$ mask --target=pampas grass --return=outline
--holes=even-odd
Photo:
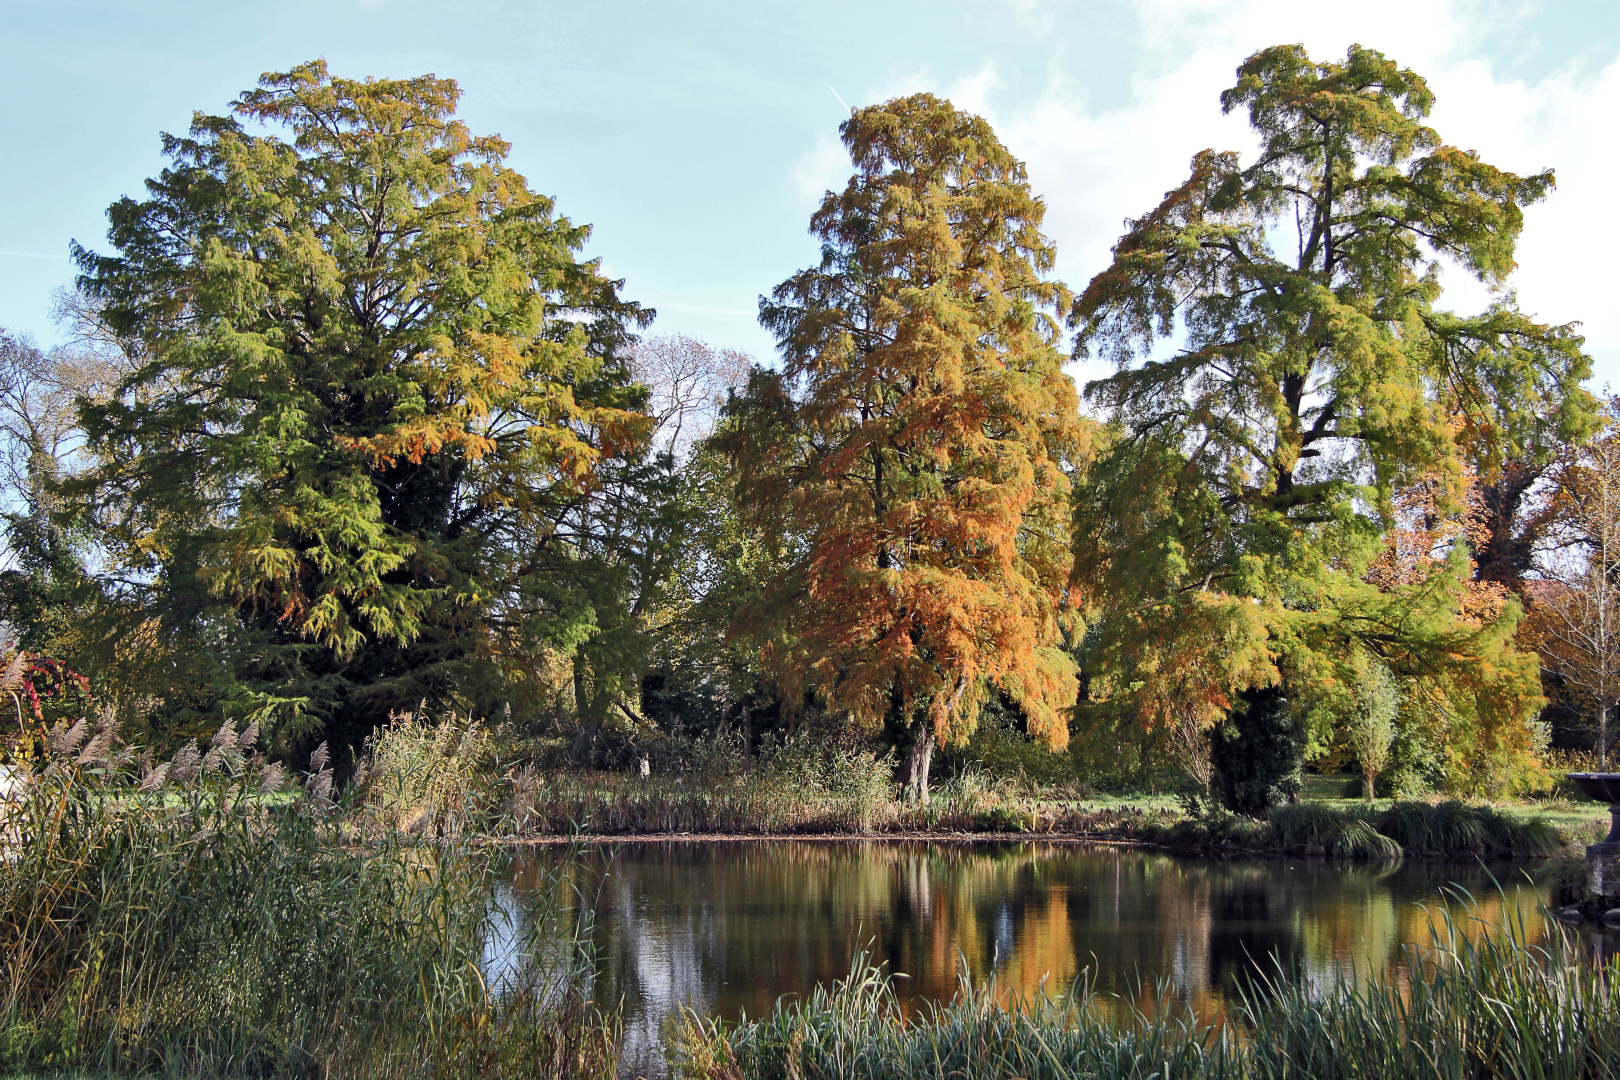
[[[286,792],[284,770],[253,755],[251,733],[222,728],[206,750],[192,743],[164,764],[145,761],[97,724],[55,731],[25,799],[9,808],[6,858],[0,865],[0,1070],[161,1071],[169,1075],[403,1077],[519,1076],[612,1077],[616,1061],[614,1025],[580,995],[579,935],[547,914],[565,909],[562,900],[516,920],[489,900],[505,870],[497,853],[452,845],[410,846],[390,837],[358,847],[324,761]],[[508,940],[521,956],[491,967],[488,942]]]

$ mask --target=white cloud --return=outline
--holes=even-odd
[[[955,106],[973,113],[986,114],[989,110],[989,96],[1001,83],[996,67],[993,62],[986,62],[978,71],[950,86],[945,95]]]
[[[1493,10],[1467,1],[1414,3],[1409,0],[1367,0],[1352,7],[1260,0],[1233,4],[1202,0],[1144,0],[1137,5],[1146,52],[1142,66],[1161,73],[1136,79],[1129,104],[1110,110],[1093,109],[1081,85],[1056,77],[1036,100],[986,109],[1006,143],[1028,162],[1033,186],[1048,202],[1047,230],[1059,244],[1061,272],[1077,287],[1105,265],[1125,218],[1149,211],[1163,193],[1184,178],[1190,156],[1206,147],[1247,151],[1255,144],[1242,116],[1222,116],[1218,98],[1244,56],[1268,44],[1299,41],[1316,57],[1340,57],[1352,42],[1374,47],[1425,76],[1439,99],[1431,121],[1445,140],[1478,152],[1490,163],[1522,173],[1556,167],[1559,187],[1545,203],[1528,209],[1519,255],[1520,269],[1511,282],[1524,309],[1552,322],[1582,321],[1599,379],[1620,382],[1620,315],[1599,262],[1620,244],[1620,218],[1608,209],[1620,148],[1607,136],[1620,109],[1620,57],[1594,77],[1563,71],[1535,84],[1502,79],[1470,49]],[[1460,310],[1476,309],[1489,299],[1482,286],[1451,273],[1448,303]]]
[[[838,136],[830,134],[820,134],[813,146],[796,161],[789,171],[789,186],[796,197],[807,204],[817,205],[826,191],[841,189],[848,178],[850,169],[848,153]]]

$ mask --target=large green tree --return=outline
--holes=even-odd
[[[1382,586],[1366,575],[1395,519],[1393,492],[1420,480],[1435,488],[1438,514],[1459,514],[1469,471],[1495,481],[1504,462],[1531,460],[1590,430],[1593,400],[1580,388],[1590,366],[1571,327],[1542,325],[1518,311],[1506,292],[1481,315],[1461,316],[1438,308],[1443,261],[1498,287],[1512,272],[1524,205],[1541,199],[1554,184],[1551,172],[1518,177],[1446,143],[1424,123],[1434,99],[1423,79],[1372,50],[1353,46],[1342,62],[1315,62],[1298,46],[1277,46],[1248,58],[1222,105],[1247,111],[1261,144],[1252,160],[1208,150],[1193,157],[1191,175],[1121,237],[1111,263],[1074,303],[1078,351],[1116,361],[1119,372],[1086,388],[1111,421],[1110,446],[1087,472],[1077,496],[1075,582],[1093,619],[1085,660],[1093,698],[1152,722],[1218,723],[1217,742],[1235,740],[1270,707],[1279,684],[1296,708],[1349,679],[1369,654],[1403,680],[1446,736],[1457,768],[1486,768],[1526,749],[1539,696],[1534,659],[1512,647],[1513,603],[1491,618],[1466,610],[1467,553],[1459,548],[1417,580]]]
[[[84,402],[83,420],[96,467],[70,487],[105,542],[114,636],[140,631],[157,647],[216,657],[211,708],[248,712],[288,744],[326,737],[352,745],[374,723],[425,698],[496,710],[506,677],[532,663],[541,646],[571,649],[589,640],[615,587],[594,577],[606,566],[593,513],[603,475],[636,459],[645,438],[644,392],[630,380],[624,356],[635,329],[651,317],[579,253],[588,236],[502,162],[509,146],[497,137],[475,135],[454,115],[460,91],[446,78],[341,80],[318,61],[266,77],[224,116],[196,115],[188,137],[164,137],[169,163],[142,200],[124,199],[110,207],[112,255],[78,251],[82,284],[108,327],[142,363],[109,400]]]
[[[1060,315],[1070,295],[1049,277],[1054,249],[1039,230],[1045,207],[1029,190],[1025,171],[982,119],[921,93],[855,111],[840,129],[856,171],[842,191],[828,193],[810,223],[823,245],[822,260],[784,282],[761,305],[761,319],[780,342],[781,371],[756,373],[731,410],[722,443],[737,465],[740,496],[755,520],[780,538],[780,570],[739,623],[762,642],[764,666],[791,702],[813,693],[834,713],[868,729],[888,724],[908,747],[902,777],[923,800],[935,741],[965,739],[987,692],[999,691],[1020,706],[1032,733],[1062,747],[1076,684],[1062,626],[1068,570],[1066,469],[1085,441],[1072,382],[1062,370]]]

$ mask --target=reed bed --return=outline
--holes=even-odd
[[[1612,966],[1577,963],[1563,939],[1548,949],[1525,945],[1521,933],[1477,939],[1449,921],[1429,948],[1411,951],[1393,969],[1321,991],[1279,979],[1246,987],[1222,1021],[1197,1019],[1163,990],[1151,1011],[1093,994],[1083,980],[1062,995],[1010,999],[988,986],[964,985],[955,1001],[906,1014],[890,979],[860,956],[850,977],[801,1001],[779,1004],[770,1016],[729,1026],[688,1011],[678,1020],[669,1047],[671,1074],[686,1080],[909,1080],[913,1078],[1071,1080],[1505,1080],[1611,1080],[1620,1076],[1620,983]]]
[[[928,805],[905,804],[886,773],[867,769],[835,779],[811,779],[774,772],[767,763],[716,776],[654,776],[645,780],[632,774],[605,771],[519,768],[508,777],[509,792],[500,814],[491,816],[491,829],[506,835],[613,835],[699,833],[742,835],[931,833],[1022,833],[1124,838],[1144,836],[1154,824],[1167,824],[1170,815],[1131,808],[1087,810],[1050,795],[1033,793],[1010,781],[991,781],[969,774],[941,785]]]
[[[320,752],[308,775],[289,785],[281,768],[255,759],[252,733],[223,729],[209,747],[187,746],[169,762],[152,763],[119,744],[111,723],[56,731],[25,799],[7,808],[0,880],[0,1071],[130,1073],[222,1077],[612,1077],[616,1066],[615,1023],[580,995],[583,933],[554,919],[564,902],[521,912],[491,902],[503,873],[499,854],[448,844],[410,846],[392,838],[357,846]],[[491,954],[492,941],[508,942],[504,955]]]
[[[1546,858],[1565,848],[1568,840],[1554,825],[1540,818],[1521,819],[1490,806],[1451,801],[1437,802],[1396,802],[1380,810],[1339,808],[1318,803],[1304,803],[1276,808],[1261,822],[1219,811],[1148,830],[1143,837],[1172,848],[1201,853],[1279,853],[1377,860],[1403,857],[1494,858]]]
[[[518,833],[567,834],[576,830],[595,834],[682,833],[764,834],[829,832],[866,834],[892,825],[898,808],[892,799],[814,785],[797,784],[767,775],[742,774],[705,783],[664,776],[647,780],[618,772],[559,771],[515,775],[511,822]]]

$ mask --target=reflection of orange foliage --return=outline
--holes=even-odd
[[[1207,1021],[1224,1021],[1235,1001],[1233,977],[1274,972],[1256,941],[1273,941],[1293,977],[1319,989],[1383,977],[1403,985],[1412,950],[1425,950],[1451,933],[1474,943],[1505,931],[1532,945],[1550,933],[1540,908],[1543,891],[1521,884],[1475,888],[1473,900],[1437,892],[1442,877],[1411,866],[1351,869],[1327,863],[1181,860],[1144,852],[1044,843],[1000,847],[859,842],[632,845],[612,856],[589,851],[581,862],[564,862],[567,880],[537,899],[598,904],[598,993],[636,996],[636,980],[654,975],[656,993],[693,993],[695,1007],[730,1018],[766,1015],[778,997],[843,978],[857,949],[905,976],[894,987],[907,1012],[954,997],[963,967],[977,990],[990,989],[1005,1004],[1066,992],[1083,972],[1096,1012],[1129,1023],[1132,1009],[1151,1015],[1185,1012]],[[543,879],[519,866],[518,891],[534,890]]]

